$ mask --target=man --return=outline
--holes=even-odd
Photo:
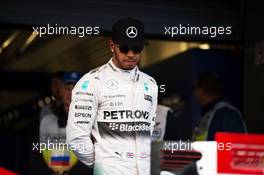
[[[52,103],[41,108],[40,114],[39,118],[35,119],[35,127],[31,129],[33,131],[37,130],[38,131],[34,132],[34,136],[33,143],[39,142],[41,138],[39,138],[40,125],[40,121],[42,121],[43,117],[45,117],[49,115],[52,116],[54,115],[54,110],[61,109],[62,109],[63,112],[62,101],[62,96],[61,91],[63,83],[63,77],[64,73],[60,71],[58,72],[52,73],[50,77],[50,91],[52,99]],[[32,152],[30,156],[31,158],[30,165],[32,173],[32,174],[45,175],[49,175],[54,173],[48,168],[43,160],[42,155],[41,155],[37,152]]]
[[[203,115],[197,126],[194,131],[193,139],[199,141],[209,141],[214,140],[215,134],[218,132],[246,132],[246,128],[240,112],[239,110],[223,99],[222,94],[222,85],[219,77],[216,75],[209,72],[202,72],[198,78],[198,81],[195,87],[194,92],[197,99],[203,108],[202,115]]]
[[[88,166],[94,165],[94,171],[95,175],[119,175],[123,174],[136,175],[150,175],[150,151],[151,135],[154,125],[158,88],[154,79],[139,70],[137,65],[145,45],[143,24],[137,20],[129,18],[124,18],[116,22],[112,28],[112,37],[109,43],[110,49],[112,53],[112,57],[109,62],[96,69],[91,71],[81,78],[73,90],[67,127],[67,141],[69,145],[79,145],[84,144],[85,148],[78,147],[74,150],[78,158]]]
[[[195,141],[214,141],[216,132],[235,132],[246,133],[246,127],[239,110],[233,106],[223,98],[222,91],[222,84],[219,77],[213,73],[207,72],[203,72],[198,76],[198,80],[194,88],[194,94],[200,104],[203,108],[202,113],[202,117],[198,123],[194,130],[194,134],[192,140]],[[181,174],[182,175],[198,175],[196,164],[195,162],[185,167]]]
[[[49,113],[44,116],[43,117],[40,122],[40,141],[42,142],[46,142],[48,138],[49,142],[50,141],[54,140],[52,139],[54,136],[55,140],[66,142],[66,132],[65,128],[67,123],[67,116],[71,99],[71,93],[74,86],[80,78],[80,74],[76,72],[68,72],[70,73],[65,73],[62,82],[63,83],[61,89],[62,98],[63,102],[60,106],[54,105],[51,106],[51,113]]]
[[[68,149],[66,143],[66,127],[68,115],[69,107],[71,100],[71,96],[72,90],[77,82],[81,77],[78,72],[68,72],[64,74],[62,84],[61,91],[63,104],[59,105],[61,106],[53,105],[51,107],[51,112],[43,116],[40,123],[40,140],[41,144],[46,143],[46,150],[42,152],[44,158],[48,166],[56,173],[60,174],[64,174],[68,171],[67,175],[74,175],[89,174],[89,169],[80,163],[75,166],[77,159],[73,152]]]

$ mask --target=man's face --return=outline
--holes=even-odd
[[[63,103],[68,106],[70,105],[71,99],[72,89],[74,88],[75,84],[64,84],[62,87],[62,91]]]
[[[113,62],[115,65],[116,66],[121,69],[128,70],[133,69],[138,63],[140,59],[143,48],[141,49],[139,48],[144,46],[139,46],[131,47],[136,51],[129,50],[126,48],[127,46],[124,47],[114,43],[111,39],[110,41],[110,48],[113,54]],[[126,52],[128,53],[121,53],[125,51],[124,50],[128,51]]]

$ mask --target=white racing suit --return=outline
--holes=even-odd
[[[136,67],[132,70],[128,71],[122,70],[116,67],[111,60],[106,64],[91,71],[82,77],[73,90],[72,97],[66,130],[67,136],[67,142],[76,154],[80,161],[88,165],[94,165],[94,171],[95,175],[150,175],[150,154],[151,134],[153,130],[156,112],[158,88],[154,79],[142,72]]]

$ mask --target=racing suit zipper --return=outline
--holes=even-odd
[[[132,111],[134,111],[135,107],[135,99],[137,99],[136,95],[138,94],[136,94],[137,90],[137,84],[135,80],[132,83]],[[137,142],[137,131],[134,131],[135,143],[135,154],[136,164],[137,174],[139,175],[138,159],[138,155]],[[135,121],[136,119],[134,115],[134,123],[133,121],[134,126],[136,125],[136,121]]]

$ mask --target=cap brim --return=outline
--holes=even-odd
[[[124,41],[119,41],[121,42],[114,41],[114,43],[121,45],[125,45],[132,46],[130,45],[135,46],[141,45],[139,46],[143,45],[147,45],[150,44],[146,41],[142,42],[138,42]]]

